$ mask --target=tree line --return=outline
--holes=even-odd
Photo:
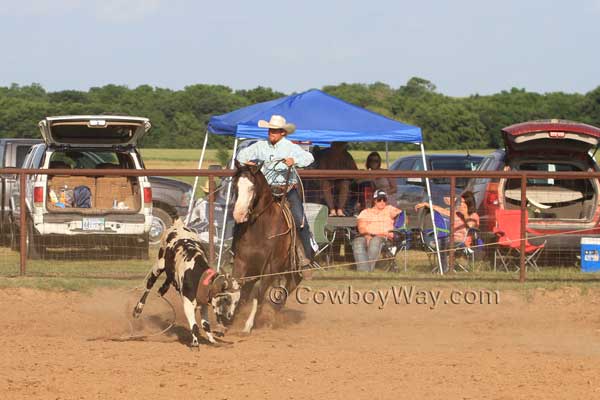
[[[438,93],[434,84],[426,79],[413,76],[405,85],[395,88],[380,82],[371,84],[347,83],[322,87],[323,91],[354,104],[403,122],[421,127],[427,149],[469,149],[502,147],[500,129],[514,123],[535,119],[568,119],[600,126],[600,86],[585,94],[556,92],[541,94],[516,88],[491,95],[474,95],[458,98]],[[92,88],[87,91],[68,90],[49,92],[36,83],[27,86],[14,84],[9,87],[0,87],[0,137],[39,137],[37,123],[46,116],[58,115],[115,113],[149,117],[153,125],[152,132],[143,139],[142,146],[165,148],[196,148],[201,147],[209,118],[249,105],[281,97],[287,94],[263,87],[247,90],[234,90],[226,86],[198,84],[187,86],[181,91],[143,85],[132,89],[114,84]],[[209,141],[210,148],[231,147],[232,138],[213,135]],[[352,148],[369,150],[380,149],[381,144],[353,143]],[[391,149],[409,148],[402,144],[392,144]]]

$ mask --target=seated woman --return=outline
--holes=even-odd
[[[393,239],[393,233],[391,232],[396,217],[400,214],[401,210],[397,208],[387,204],[387,194],[382,190],[377,190],[373,196],[373,207],[362,210],[357,219],[357,227],[359,235],[353,240],[352,245],[354,257],[357,264],[357,271],[373,272],[376,263],[380,256],[381,249],[386,239]]]
[[[460,205],[455,209],[454,228],[454,244],[464,243],[465,247],[470,247],[472,243],[472,238],[468,234],[470,228],[479,229],[480,218],[476,211],[476,204],[474,196],[471,191],[466,191],[461,194],[460,201]],[[442,265],[445,271],[447,268],[447,254],[446,250],[448,246],[448,242],[447,237],[440,241],[440,251],[443,251],[441,255]],[[450,216],[450,209],[433,205],[434,210],[446,217]],[[416,205],[415,210],[425,207],[429,207],[428,203],[424,202]],[[444,197],[444,201],[449,207],[450,203],[450,197]]]
[[[393,178],[378,177],[373,179],[365,179],[358,182],[358,187],[359,193],[364,194],[360,200],[362,210],[363,209],[369,206],[367,201],[371,196],[368,194],[373,193],[377,190],[383,190],[389,195],[394,195],[396,192],[396,185]],[[381,168],[382,160],[381,156],[377,151],[373,151],[368,156],[365,163],[366,170],[377,171],[385,170]]]

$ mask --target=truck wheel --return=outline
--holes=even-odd
[[[173,220],[169,214],[164,210],[160,208],[153,207],[152,212],[153,216],[151,228],[149,234],[149,243],[151,246],[155,246],[159,245],[163,233],[173,224]]]

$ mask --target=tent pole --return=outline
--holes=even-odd
[[[431,193],[429,178],[425,178],[429,204],[431,220],[432,224],[436,249],[438,264],[440,275],[444,275],[443,271],[441,259],[440,255],[440,251],[439,242],[437,234],[437,229],[435,225],[434,212]],[[424,171],[427,171],[427,165],[423,143],[420,143],[422,159],[423,163]]]
[[[389,150],[388,143],[386,140],[385,144],[386,154],[386,169],[389,169]]]
[[[199,176],[195,176],[191,197],[184,223],[186,225],[190,224],[191,212],[195,202],[195,194],[197,187]],[[199,161],[197,169],[201,169],[206,149],[209,132],[208,133],[208,129],[206,132],[201,155]]]
[[[219,251],[217,263],[217,272],[220,272],[220,268],[221,264],[222,254],[224,243],[224,239],[226,228],[227,216],[231,190],[232,183],[232,179],[230,179],[228,185],[227,189],[226,202],[224,211],[222,227],[220,244],[219,245]],[[236,154],[238,143],[238,139],[236,136],[234,144],[233,152],[230,167],[230,169],[233,169],[235,164]]]

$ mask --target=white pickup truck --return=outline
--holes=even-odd
[[[121,176],[75,176],[51,174],[28,175],[26,196],[27,212],[27,250],[29,258],[39,258],[50,248],[88,248],[101,246],[124,249],[129,255],[139,258],[148,258],[148,237],[152,223],[152,190],[147,177]],[[70,116],[48,117],[38,123],[45,143],[33,146],[23,164],[22,168],[59,169],[131,169],[140,170],[144,168],[135,144],[152,126],[147,118],[123,116],[98,115],[94,116]],[[20,194],[17,189],[11,196],[12,221],[15,226],[12,243],[15,248],[18,244],[20,214],[19,203]]]

